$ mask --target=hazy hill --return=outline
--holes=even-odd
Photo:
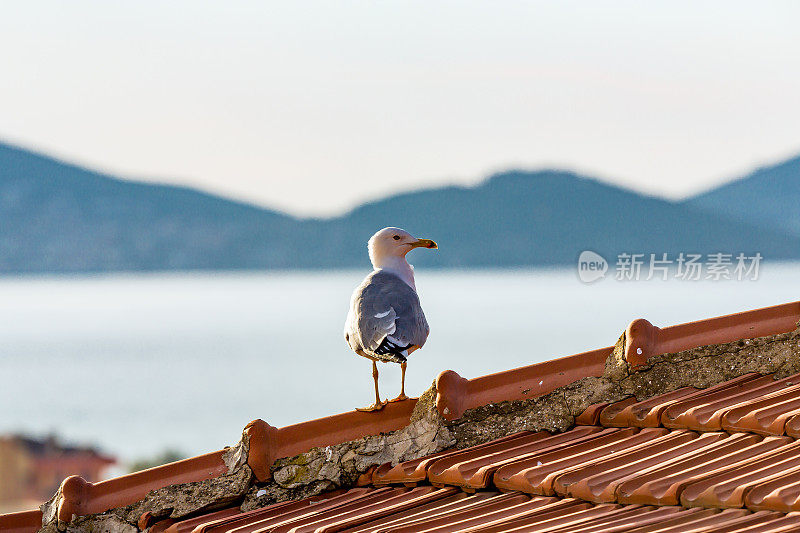
[[[699,195],[687,201],[687,205],[691,205],[736,218],[740,220],[800,235],[800,156],[772,166],[763,167],[744,177],[728,183]]]
[[[800,236],[739,221],[689,205],[644,196],[571,173],[554,171],[501,173],[473,188],[447,187],[401,194],[362,206],[341,217],[325,220],[297,218],[185,188],[123,181],[10,146],[0,145],[0,272],[69,272],[150,270],[367,267],[365,240],[378,228],[396,224],[440,243],[441,251],[432,253],[415,252],[413,261],[418,265],[472,267],[558,265],[573,264],[581,250],[592,249],[612,261],[619,252],[760,252],[767,258],[800,258]]]
[[[0,272],[65,272],[123,270],[242,268],[259,268],[265,265],[293,267],[292,232],[297,222],[289,216],[228,200],[187,188],[123,181],[20,149],[0,144]]]
[[[443,249],[437,254],[417,253],[415,259],[416,264],[445,264],[449,266],[501,266],[574,264],[580,251],[588,249],[598,252],[610,261],[619,253],[738,252],[759,252],[770,258],[800,257],[800,240],[777,231],[756,228],[746,223],[734,222],[689,206],[645,196],[571,173],[555,171],[528,172],[514,171],[496,175],[474,188],[446,188],[402,194],[357,208],[339,221],[339,238],[358,236],[356,243],[362,242],[371,229],[392,223],[436,239]]]

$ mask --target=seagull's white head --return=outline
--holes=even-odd
[[[375,268],[392,268],[397,266],[399,261],[405,263],[405,255],[414,248],[422,247],[432,249],[439,248],[435,242],[429,239],[418,239],[414,237],[406,231],[402,229],[394,227],[388,227],[380,230],[371,237],[368,242],[368,248],[370,260]]]

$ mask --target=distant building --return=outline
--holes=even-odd
[[[54,436],[41,440],[18,435],[0,436],[0,508],[11,508],[31,502],[43,502],[51,498],[63,480],[70,475],[78,474],[90,482],[102,480],[105,469],[116,462],[114,458],[103,455],[91,448],[62,445]]]

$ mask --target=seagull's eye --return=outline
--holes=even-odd
[[[395,240],[400,240],[400,236],[398,235],[394,235],[393,238]]]

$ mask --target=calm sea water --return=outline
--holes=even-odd
[[[43,435],[53,431],[73,442],[94,444],[126,461],[155,454],[169,446],[193,455],[235,443],[248,420],[261,417],[276,427],[340,412],[372,402],[371,363],[349,352],[341,334],[351,291],[366,272],[331,273],[303,273],[103,276],[82,278],[0,278],[0,433],[15,431]],[[407,391],[419,395],[442,369],[452,369],[468,378],[613,344],[631,319],[644,316],[657,325],[667,325],[800,299],[800,264],[765,264],[757,281],[655,281],[621,282],[609,278],[590,285],[580,283],[574,271],[488,271],[484,272],[418,271],[417,282],[432,331],[427,346],[410,357]],[[380,364],[382,396],[393,397],[399,390],[399,366]]]

